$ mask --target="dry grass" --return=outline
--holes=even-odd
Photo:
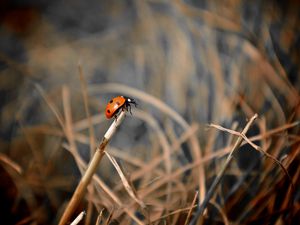
[[[299,217],[300,147],[299,143],[300,91],[299,71],[300,57],[296,50],[299,33],[299,19],[295,12],[299,5],[288,4],[284,9],[274,3],[251,4],[244,1],[203,1],[198,5],[192,1],[177,1],[134,1],[129,5],[114,2],[110,4],[98,3],[104,10],[101,18],[107,18],[104,27],[87,35],[70,30],[61,30],[56,23],[45,16],[43,20],[38,20],[26,34],[14,33],[15,24],[6,22],[8,17],[3,17],[5,32],[17,37],[26,51],[26,60],[21,62],[0,49],[0,59],[6,66],[1,68],[0,89],[5,95],[1,108],[0,173],[1,181],[0,224],[58,224],[66,210],[80,180],[85,180],[81,193],[65,221],[76,224],[199,224],[293,224]],[[105,119],[104,110],[107,101],[116,94],[133,97],[139,105],[127,114],[122,124],[101,154],[87,180],[85,174],[111,122]],[[56,13],[64,5],[52,3]],[[252,122],[247,134],[241,130]],[[78,31],[84,30],[91,21],[87,21]],[[78,17],[83,24],[87,15]],[[257,120],[246,121],[257,114]],[[102,21],[98,18],[95,27]]]

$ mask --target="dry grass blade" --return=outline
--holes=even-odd
[[[22,174],[23,172],[22,168],[17,163],[13,161],[7,156],[4,154],[0,153],[0,161],[5,164],[7,165],[19,174]]]
[[[270,154],[264,150],[260,147],[256,145],[247,137],[243,134],[229,129],[223,127],[219,125],[212,124],[208,125],[215,128],[229,133],[240,137],[242,138],[256,150],[260,152],[268,158],[269,158],[274,161],[277,165],[279,165],[285,174],[287,176],[293,190],[293,193],[295,189],[293,181],[287,170],[280,161]]]
[[[225,172],[225,171],[229,165],[233,156],[234,152],[239,148],[242,143],[243,138],[240,136],[239,136],[232,149],[230,152],[230,153],[220,171],[217,175],[212,184],[203,202],[200,207],[197,211],[193,219],[190,224],[194,225],[195,223],[196,225],[199,216],[201,216],[209,201],[213,195]],[[259,115],[255,114],[249,121],[241,133],[244,135],[245,135],[254,121],[257,117]]]
[[[98,216],[97,215],[97,219],[95,225],[100,225],[100,224],[102,220],[104,208],[100,211],[100,212]]]
[[[187,130],[170,146],[166,136],[159,126],[154,118],[150,115],[146,113],[136,109],[135,114],[136,117],[141,119],[146,122],[154,129],[157,134],[158,139],[161,144],[162,148],[164,152],[164,157],[157,157],[153,159],[151,161],[135,172],[132,173],[131,177],[132,181],[134,181],[139,178],[143,177],[145,173],[147,173],[151,171],[156,167],[164,160],[165,160],[167,172],[169,167],[169,169],[171,169],[170,160],[170,154],[174,154],[180,150],[180,146],[185,142],[188,141],[191,136],[195,134],[199,126],[195,125],[191,126],[191,128]],[[170,181],[172,181],[171,177],[175,177],[170,173],[171,174],[167,176],[165,174],[164,177],[165,182]],[[117,185],[117,190],[121,189],[121,185]]]
[[[90,149],[91,155],[92,155],[95,149],[96,144],[95,143],[95,132],[93,126],[92,119],[90,113],[90,111],[88,105],[88,101],[87,86],[86,81],[84,77],[81,65],[79,65],[79,73],[80,77],[81,89],[83,97],[84,105],[85,110],[88,122],[89,129],[90,145]]]
[[[166,172],[166,176],[170,176],[172,170],[171,155],[172,154],[171,147],[168,141],[166,136],[160,127],[158,123],[152,115],[151,117],[151,115],[141,111],[142,110],[136,110],[135,115],[139,118],[143,119],[145,121],[156,131],[158,139],[161,144],[163,151],[163,158],[165,162]],[[171,187],[172,187],[170,182],[169,181],[167,188],[167,199],[166,201],[168,202],[170,198]]]
[[[209,202],[219,211],[223,219],[223,221],[225,225],[229,225],[229,222],[225,212],[224,213],[224,209],[223,211],[222,209],[219,204],[218,204],[214,201]]]
[[[62,93],[63,107],[65,119],[65,127],[64,131],[69,143],[70,143],[71,151],[76,152],[78,153],[73,130],[73,123],[71,105],[71,100],[70,91],[68,87],[67,86],[63,86]]]
[[[175,210],[167,214],[155,219],[150,222],[153,223],[155,223],[153,222],[159,221],[163,219],[167,218],[173,215],[184,212],[192,210],[191,209],[191,207],[185,207],[187,208],[183,208],[181,209]],[[192,205],[192,209],[196,208],[197,206],[198,205],[194,205],[193,207]]]
[[[197,199],[198,193],[198,191],[196,191],[193,201],[191,207],[189,211],[186,219],[184,225],[187,225],[189,221],[194,207]]]
[[[82,94],[83,95],[83,99],[85,111],[87,117],[89,129],[89,133],[90,153],[91,158],[94,153],[95,147],[96,146],[95,139],[95,134],[93,126],[89,108],[88,104],[88,100],[87,87],[86,81],[84,77],[81,65],[79,64],[78,68],[79,70],[80,81]],[[87,225],[91,223],[91,218],[93,210],[93,206],[91,201],[89,201],[88,205],[86,218],[85,220],[85,224]],[[94,191],[94,187],[92,186],[91,186],[87,189],[89,189],[88,193],[91,195],[93,195]]]
[[[46,94],[42,87],[38,84],[35,84],[35,86],[38,91],[42,97],[49,107],[56,117],[63,130],[65,130],[65,125],[63,124],[65,124],[62,116],[55,105]]]
[[[105,223],[106,225],[110,225],[109,224],[111,221],[112,217],[114,213],[114,211],[111,211]]]
[[[219,130],[224,131],[237,136],[241,137],[249,144],[255,149],[258,150],[259,148],[260,147],[256,145],[243,134],[239,132],[229,129],[222,127],[222,126],[211,123],[211,124],[208,125],[211,127],[213,127]]]
[[[256,136],[251,137],[250,140],[253,141],[259,140],[265,138],[269,137],[278,133],[282,132],[291,128],[293,128],[299,125],[300,123],[299,121],[296,121],[296,122],[285,124],[281,126],[268,131],[269,132],[263,133],[265,134],[260,134]]]
[[[146,206],[138,197],[135,191],[135,190],[130,184],[127,180],[126,177],[123,172],[121,168],[118,164],[114,157],[109,154],[109,153],[105,151],[106,156],[107,156],[117,171],[126,190],[133,200],[137,202],[140,206],[141,208],[145,209],[146,207]]]

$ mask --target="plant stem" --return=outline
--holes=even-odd
[[[118,117],[111,125],[105,134],[100,145],[98,146],[92,159],[89,164],[87,169],[85,173],[81,179],[71,199],[60,220],[59,225],[63,225],[67,224],[78,205],[82,199],[85,192],[92,178],[95,173],[98,166],[104,154],[105,147],[106,147],[109,142],[116,131],[118,127],[124,119],[125,117],[125,111],[122,111]]]

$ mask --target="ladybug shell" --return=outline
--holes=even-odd
[[[123,106],[124,108],[124,106],[126,102],[126,98],[122,96],[118,96],[110,100],[106,107],[105,112],[105,116],[106,114],[107,119],[109,119],[116,115]]]

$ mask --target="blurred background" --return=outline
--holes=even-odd
[[[111,122],[104,118],[104,109],[110,98],[119,95],[130,96],[138,101],[138,107],[129,114],[110,144],[108,151],[117,158],[141,199],[148,205],[150,217],[156,223],[183,224],[187,216],[187,209],[171,215],[168,213],[191,206],[195,191],[199,190],[200,199],[209,187],[235,138],[231,135],[208,127],[211,122],[240,132],[250,117],[257,113],[260,117],[248,133],[249,137],[256,135],[255,143],[282,162],[296,185],[296,192],[291,191],[289,181],[278,165],[248,145],[241,148],[208,208],[204,224],[225,224],[229,221],[236,224],[291,224],[299,219],[300,204],[299,179],[299,132],[300,44],[300,4],[296,1],[245,1],[235,0],[217,1],[195,0],[103,1],[34,1],[0,0],[0,105],[1,109],[0,148],[0,224],[56,224],[73,192],[90,157]],[[95,224],[99,212],[103,209],[103,220],[108,219],[110,214],[114,223],[129,224],[134,220],[124,208],[131,210],[139,221],[145,221],[145,216],[123,188],[119,177],[109,160],[104,158],[99,167],[98,177],[120,199],[118,204],[95,180],[77,211],[86,210],[88,215],[82,224]]]

